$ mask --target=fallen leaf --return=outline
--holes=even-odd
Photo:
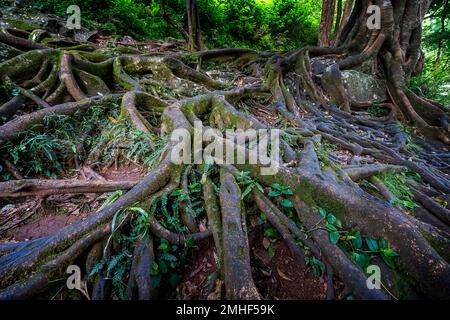
[[[291,281],[293,280],[288,277],[282,272],[281,271],[278,267],[277,269],[277,273],[278,271],[279,276],[285,280],[290,281]]]

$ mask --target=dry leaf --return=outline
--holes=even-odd
[[[277,269],[277,273],[278,271],[279,276],[285,280],[290,281],[291,281],[293,280],[288,277],[282,272],[281,271],[278,267]]]

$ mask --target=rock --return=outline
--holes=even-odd
[[[365,101],[380,102],[386,100],[386,95],[385,88],[382,82],[375,77],[355,70],[342,70],[342,79],[346,90],[348,94],[353,100],[360,101]]]
[[[320,58],[312,58],[311,61],[311,69],[314,74],[322,74],[328,66],[329,66],[335,63],[335,60],[333,59],[326,59],[322,57],[318,57]]]
[[[80,30],[75,32],[74,39],[77,41],[84,42],[88,42],[92,40],[98,33],[98,31],[96,30],[90,31]]]

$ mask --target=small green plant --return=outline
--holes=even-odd
[[[161,285],[161,282],[165,279],[169,285],[173,288],[179,283],[182,277],[179,271],[179,268],[186,259],[187,257],[187,250],[195,245],[194,243],[188,243],[186,247],[182,250],[176,245],[171,245],[168,241],[164,239],[159,239],[159,245],[156,251],[156,261],[152,261],[152,267],[150,275],[152,276],[152,282],[153,286],[157,287]]]
[[[376,103],[372,103],[372,104],[367,111],[372,115],[376,117],[382,117],[387,115],[388,111],[386,108],[382,107],[378,104]]]
[[[242,200],[247,199],[250,193],[256,188],[262,193],[264,193],[264,190],[262,186],[257,182],[253,180],[250,174],[250,172],[242,171],[236,176],[236,178],[237,182],[240,187],[245,190],[242,193],[241,198]]]
[[[264,236],[267,240],[271,241],[270,242],[267,248],[269,257],[273,258],[275,254],[275,245],[278,240],[282,238],[281,237],[278,231],[267,223],[267,217],[262,213],[261,213],[260,217],[262,221],[266,222],[265,223],[264,228]]]
[[[414,196],[410,190],[406,181],[408,177],[407,173],[403,172],[397,173],[388,172],[376,176],[385,184],[389,191],[397,198],[391,202],[394,205],[399,205],[404,207],[408,209],[413,209],[417,207],[417,204],[413,200]]]
[[[396,251],[389,247],[387,240],[382,237],[376,240],[368,236],[362,235],[357,229],[347,230],[343,229],[342,222],[332,214],[322,208],[318,208],[324,224],[321,228],[329,232],[329,239],[333,244],[337,244],[342,249],[365,271],[370,264],[375,255],[379,255],[390,269],[394,269],[396,266],[394,258],[399,255]]]
[[[319,260],[313,256],[306,256],[305,259],[306,264],[310,266],[314,275],[317,277],[319,277],[322,275],[325,270],[325,265]]]
[[[268,194],[269,197],[275,198],[279,200],[282,207],[286,209],[291,209],[294,207],[290,199],[286,198],[294,195],[292,191],[289,187],[283,186],[279,184],[272,184],[271,186],[271,190]]]
[[[194,182],[190,184],[189,183],[187,193],[182,189],[177,189],[172,192],[171,195],[173,201],[172,208],[178,216],[178,212],[181,202],[187,202],[186,210],[192,217],[196,218],[201,215],[204,211],[204,204],[202,198],[202,188],[200,182]]]
[[[131,207],[127,209],[119,211],[115,214],[112,223],[112,233],[107,243],[107,247],[110,243],[110,240],[113,239],[120,246],[121,250],[109,259],[104,258],[92,269],[89,276],[92,277],[99,273],[100,271],[105,270],[106,278],[111,279],[113,288],[113,292],[120,299],[124,299],[126,287],[126,279],[128,271],[131,265],[132,252],[133,246],[138,239],[145,238],[148,234],[149,225],[148,214],[145,210],[139,207]],[[125,232],[123,227],[119,235],[119,228],[125,216],[130,216],[129,233]],[[104,204],[114,202],[117,194],[113,194],[108,197]]]
[[[5,91],[5,93],[11,97],[17,96],[20,95],[20,91],[17,87],[15,83],[9,79],[5,80],[0,86],[0,90]]]

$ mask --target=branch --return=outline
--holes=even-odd
[[[176,21],[169,15],[167,13],[165,6],[164,0],[160,0],[160,10],[163,17],[166,21],[177,29],[181,34],[187,43],[189,40],[189,36],[187,32],[182,28],[180,24]]]

